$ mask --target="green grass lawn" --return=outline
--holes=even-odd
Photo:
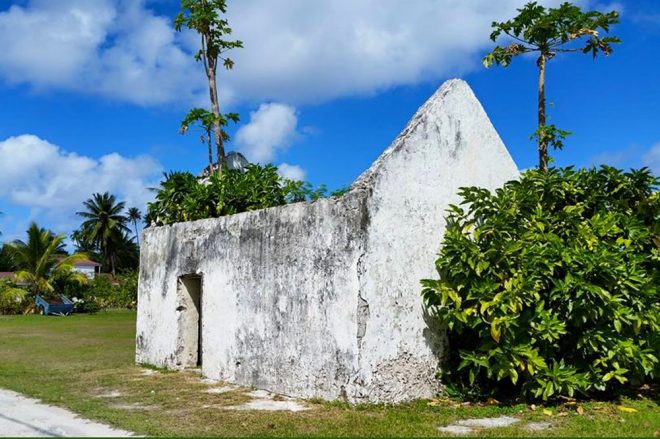
[[[519,417],[522,421],[516,426],[477,432],[482,435],[513,436],[657,436],[660,429],[659,406],[652,400],[642,398],[612,402],[585,402],[532,409],[528,405],[498,406],[460,405],[444,401],[418,401],[397,406],[309,403],[313,410],[295,413],[281,412],[231,411],[223,408],[249,400],[242,390],[215,395],[204,392],[208,387],[195,372],[145,374],[145,370],[134,365],[134,342],[135,312],[104,312],[96,315],[75,315],[68,317],[0,316],[0,387],[16,391],[71,410],[86,417],[146,435],[246,436],[251,435],[292,436],[441,436],[437,428],[460,418],[498,416],[504,414]],[[522,428],[527,421],[544,421],[553,423],[552,429],[536,433]],[[111,399],[102,396],[116,390],[122,395]]]

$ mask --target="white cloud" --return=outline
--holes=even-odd
[[[592,9],[603,13],[607,13],[612,11],[616,11],[620,14],[625,13],[625,8],[622,3],[617,1],[611,2],[598,2],[592,5]]]
[[[237,131],[235,138],[238,148],[250,162],[269,162],[273,160],[279,151],[285,150],[298,135],[297,130],[298,119],[294,107],[278,103],[261,104],[258,110],[250,113],[250,120]]]
[[[29,83],[38,90],[55,89],[71,90],[144,105],[160,104],[175,101],[191,101],[202,95],[205,86],[200,68],[185,49],[184,35],[174,32],[169,18],[156,16],[144,6],[144,0],[31,0],[26,7],[13,6],[0,14],[0,75],[10,83]]]
[[[106,31],[116,17],[116,12],[109,0],[89,2],[82,0],[66,2],[60,0],[50,1],[33,1],[32,7],[28,8],[13,6],[0,15],[0,45],[3,55],[0,59],[0,68],[4,76],[11,82],[30,82],[38,87],[53,86],[65,86],[75,77],[82,74],[88,60],[93,57],[98,47],[106,38]]]
[[[109,154],[97,159],[68,152],[34,135],[21,135],[0,141],[0,199],[5,199],[14,205],[31,209],[31,217],[40,217],[40,221],[46,220],[50,222],[55,230],[71,230],[81,221],[75,216],[75,212],[81,210],[83,201],[90,197],[93,193],[109,191],[131,206],[142,208],[153,197],[148,188],[156,186],[162,170],[160,164],[149,156],[140,156],[133,158],[124,157],[116,153]]]
[[[230,21],[236,36],[245,42],[245,48],[231,53],[237,64],[234,71],[220,73],[224,101],[283,101],[297,104],[317,102],[343,96],[372,93],[393,86],[438,80],[479,66],[479,52],[492,45],[488,39],[491,21],[509,17],[528,0],[412,0],[403,3],[397,0],[242,0],[230,4]],[[145,0],[29,0],[26,6],[13,6],[0,14],[0,75],[12,83],[28,83],[39,89],[57,88],[77,91],[145,105],[152,105],[178,101],[198,101],[206,98],[205,82],[201,67],[191,58],[198,42],[194,35],[174,33],[170,17],[158,16],[146,6]],[[546,0],[541,3],[555,5],[562,0]]]
[[[244,0],[231,5],[229,16],[237,37],[244,41],[245,49],[235,52],[236,66],[234,71],[225,75],[236,95],[245,98],[283,100],[297,104],[327,100],[340,96],[370,93],[394,86],[436,80],[449,75],[456,75],[480,65],[479,51],[492,45],[489,39],[491,21],[510,17],[527,0],[411,0],[403,3],[399,0],[328,0],[311,2],[307,0]],[[560,1],[545,1],[546,4],[558,4]]]
[[[599,166],[604,164],[610,166],[619,167],[623,166],[630,162],[631,160],[639,157],[639,149],[633,146],[624,149],[608,150],[599,153],[591,157],[589,161],[592,165]]]
[[[657,143],[651,147],[642,157],[642,161],[643,165],[647,167],[656,174],[660,174],[660,143]]]
[[[278,172],[281,177],[292,180],[301,181],[305,179],[306,175],[306,171],[297,165],[293,165],[286,163],[281,163],[278,167]]]

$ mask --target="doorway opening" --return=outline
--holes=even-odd
[[[178,323],[177,358],[177,365],[186,368],[193,368],[202,366],[202,276],[194,274],[195,275],[186,275],[178,277],[177,292],[177,319]]]

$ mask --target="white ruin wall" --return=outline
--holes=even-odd
[[[137,362],[172,368],[193,367],[199,351],[204,376],[302,398],[346,399],[352,402],[394,402],[434,396],[440,388],[436,373],[443,345],[427,327],[422,310],[420,279],[436,276],[434,265],[445,227],[444,217],[448,204],[458,203],[457,188],[474,185],[494,189],[518,175],[517,168],[470,88],[461,80],[447,81],[413,118],[399,137],[355,183],[345,196],[238,214],[231,216],[146,229],[142,240],[137,329]],[[198,350],[196,310],[179,278],[190,275],[201,276],[201,320]]]

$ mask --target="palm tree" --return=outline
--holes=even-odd
[[[84,284],[87,280],[83,273],[73,272],[73,264],[86,258],[86,254],[78,253],[67,256],[64,243],[65,235],[56,235],[52,232],[40,227],[33,221],[27,231],[27,242],[17,240],[5,245],[13,262],[18,270],[15,274],[17,280],[27,283],[34,294],[52,295],[54,291],[51,280],[56,278],[73,280]]]
[[[6,244],[4,245],[0,245],[0,272],[7,271],[13,271],[14,267],[10,257],[9,252],[8,245]]]
[[[74,230],[70,236],[71,241],[74,245],[75,251],[79,253],[84,253],[88,255],[90,259],[97,262],[101,262],[102,255],[100,254],[97,246],[93,243],[91,243],[85,239],[83,232],[79,228],[78,230]]]
[[[6,245],[4,245],[0,243],[0,272],[5,271],[12,271],[13,267],[7,251]],[[3,212],[0,212],[0,216],[2,216]],[[0,230],[0,235],[1,237],[2,233]]]
[[[139,247],[139,235],[137,227],[137,223],[142,220],[142,214],[138,208],[136,207],[130,207],[127,212],[127,216],[128,220],[132,222],[134,226],[134,230],[136,239],[137,240],[137,244]]]
[[[116,272],[117,243],[122,239],[124,233],[131,231],[126,225],[128,221],[127,217],[122,214],[125,206],[125,202],[117,202],[115,196],[106,192],[103,194],[96,193],[82,204],[86,207],[85,211],[77,212],[77,214],[85,219],[80,228],[82,238],[89,243],[97,246],[109,263],[112,275],[115,276]]]
[[[122,235],[121,239],[116,242],[115,247],[117,258],[117,268],[119,271],[124,270],[136,270],[139,266],[139,247],[136,242],[134,237],[126,233]]]

